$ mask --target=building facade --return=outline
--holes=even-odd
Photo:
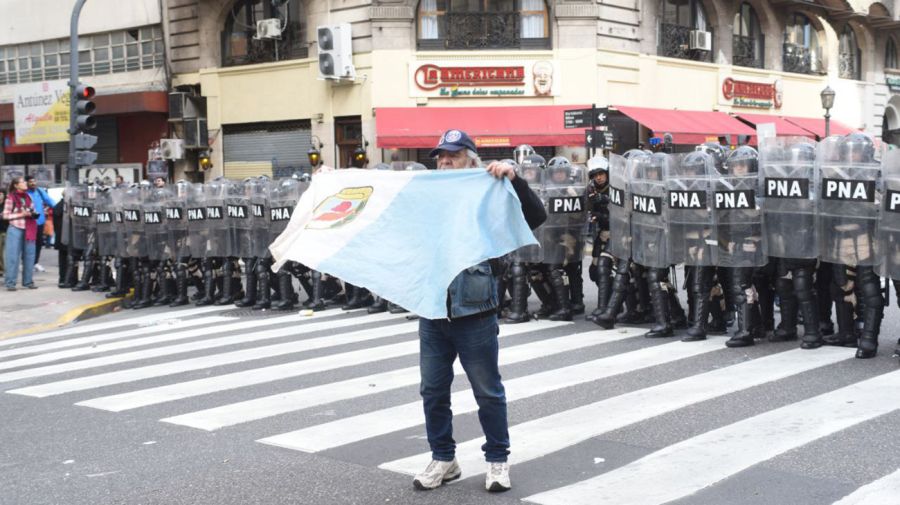
[[[89,0],[80,15],[79,72],[82,81],[95,87],[98,125],[95,133],[99,140],[94,150],[98,152],[98,164],[104,166],[141,166],[147,162],[149,146],[168,135],[167,99],[169,75],[166,63],[161,4],[156,0],[122,2],[117,0]],[[0,165],[23,167],[41,165],[54,167],[58,181],[62,164],[67,163],[68,143],[21,144],[17,142],[14,129],[14,102],[24,86],[47,81],[67,81],[69,74],[69,25],[74,0],[0,0],[0,127],[4,145],[0,153]]]
[[[564,128],[562,111],[596,105],[610,108],[608,120],[618,149],[633,147],[674,128],[676,144],[724,136],[728,142],[752,141],[753,125],[771,118],[780,132],[824,136],[820,92],[828,84],[836,91],[832,132],[860,129],[894,142],[900,130],[900,72],[897,55],[900,33],[897,5],[861,0],[585,0],[330,0],[165,0],[164,24],[174,85],[205,97],[213,165],[209,174],[235,177],[307,166],[305,151],[320,145],[325,163],[347,166],[353,149],[364,145],[371,163],[422,159],[444,128],[468,128],[488,157],[505,157],[518,142],[532,143],[543,153],[585,158],[583,130]],[[354,79],[327,80],[319,79],[317,27],[348,22],[352,32]],[[276,17],[282,27],[280,40],[257,38],[256,22]],[[707,129],[684,124],[689,118],[708,123]],[[693,118],[689,110],[717,114]]]

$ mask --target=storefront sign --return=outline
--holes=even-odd
[[[64,80],[20,84],[15,89],[14,109],[16,144],[40,144],[54,142],[65,142],[69,140],[69,135],[67,131],[69,124],[69,88]]]
[[[886,75],[886,83],[891,92],[900,92],[900,76],[894,75]]]
[[[410,97],[435,97],[454,98],[527,96],[531,97],[556,96],[559,88],[557,66],[554,60],[518,60],[516,61],[493,61],[461,63],[457,61],[449,61],[415,62],[410,65]]]
[[[764,109],[775,108],[781,108],[783,99],[781,81],[777,79],[772,83],[737,80],[731,77],[723,78],[721,89],[723,98],[731,105],[737,107],[760,108]]]

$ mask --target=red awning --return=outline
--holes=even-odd
[[[812,118],[790,117],[783,117],[787,121],[813,133],[821,138],[825,138],[825,123],[824,118]],[[833,135],[844,135],[858,131],[831,118],[830,123],[830,133]]]
[[[435,107],[399,108],[377,108],[375,113],[376,125],[376,143],[379,148],[434,148],[443,132],[449,129],[460,129],[469,134],[479,147],[508,147],[524,144],[539,146],[584,146],[584,129],[564,129],[564,110],[588,108],[590,106],[566,105],[547,106],[469,107],[439,108]]]
[[[776,135],[781,136],[802,136],[815,139],[816,134],[797,125],[788,121],[784,118],[780,116],[764,114],[748,114],[740,113],[735,116],[754,128],[758,124],[775,123]]]
[[[698,144],[708,141],[716,141],[719,136],[728,135],[735,137],[739,135],[746,135],[751,137],[750,142],[755,144],[755,130],[738,120],[722,112],[708,111],[697,111],[658,109],[626,106],[614,106],[617,110],[653,131],[654,135],[661,136],[666,133],[672,134],[674,144]],[[738,139],[732,138],[733,143]]]

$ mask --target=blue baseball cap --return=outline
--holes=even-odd
[[[442,151],[457,152],[463,149],[468,149],[474,152],[478,151],[472,139],[464,132],[460,130],[452,129],[446,131],[441,137],[436,148],[431,151],[429,156],[433,158],[437,156]]]

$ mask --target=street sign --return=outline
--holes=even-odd
[[[564,110],[564,126],[566,129],[579,128],[591,128],[590,120],[592,108],[584,109]],[[603,127],[607,126],[608,114],[608,106],[601,108],[596,108],[595,122],[594,125],[598,127]]]
[[[585,143],[586,147],[590,147],[602,149],[612,149],[615,140],[613,132],[607,131],[601,132],[597,131],[595,137],[591,130],[585,130]]]

